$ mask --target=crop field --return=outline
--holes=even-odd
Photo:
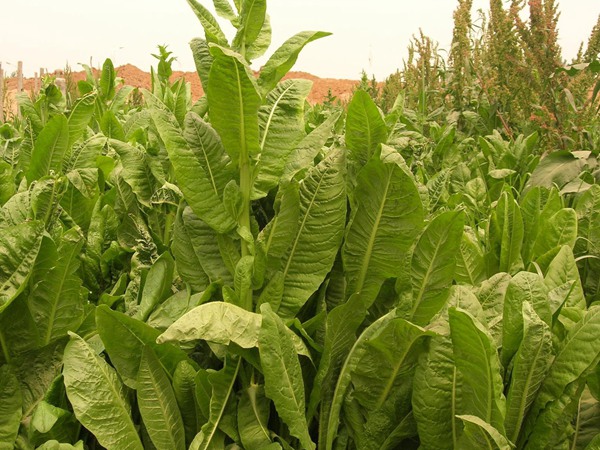
[[[600,115],[600,20],[574,62],[564,63],[556,38],[557,10],[553,0],[514,2],[510,9],[492,0],[483,26],[473,27],[470,0],[457,1],[452,48],[446,59],[426,35],[415,36],[403,68],[379,84],[365,75],[347,102],[330,95],[320,104],[308,102],[312,81],[286,77],[306,44],[317,45],[327,32],[301,31],[273,50],[266,0],[213,0],[218,19],[201,2],[187,0],[205,34],[190,43],[204,95],[193,100],[189,82],[171,77],[173,57],[166,47],[159,47],[150,90],[121,84],[111,60],[62,92],[51,77],[45,77],[39,92],[17,94],[19,111],[0,125],[0,450],[130,450],[147,449],[170,450],[375,450],[600,450]],[[271,55],[258,74],[250,70],[250,62],[264,54]],[[230,20],[236,35],[227,37],[219,23]]]

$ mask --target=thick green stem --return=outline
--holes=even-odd
[[[251,230],[250,221],[250,211],[251,207],[250,202],[250,197],[252,186],[249,157],[246,155],[241,155],[240,162],[240,188],[242,196],[242,206],[240,220],[240,226],[247,229],[249,231]],[[252,291],[250,288],[244,295],[245,298],[240,299],[242,307],[248,310],[253,310],[253,296]],[[242,257],[251,255],[248,243],[243,238],[241,241],[241,251]]]

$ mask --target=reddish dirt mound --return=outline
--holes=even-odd
[[[348,102],[354,88],[359,82],[355,80],[322,78],[303,72],[291,72],[286,75],[285,79],[296,78],[307,79],[313,81],[313,87],[308,99],[311,104],[322,102],[327,97],[329,92],[343,102]],[[135,66],[129,64],[116,68],[118,76],[122,78],[127,85],[149,89],[151,85],[150,74],[141,70]],[[182,77],[187,81],[191,83],[192,96],[195,101],[203,95],[203,90],[198,75],[194,72],[185,72],[177,71],[173,73],[172,80],[178,79]],[[34,89],[34,79],[24,79],[24,91],[29,92]],[[17,86],[17,82],[15,78],[7,79],[9,93],[16,90]],[[75,82],[85,79],[85,72],[73,72],[71,75]]]

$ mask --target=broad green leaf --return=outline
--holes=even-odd
[[[81,227],[84,231],[88,231],[94,206],[99,198],[99,188],[100,174],[97,168],[84,168],[70,171],[66,175],[68,182],[66,189],[60,200],[60,205],[75,223]]]
[[[585,160],[581,158],[576,157],[573,153],[565,151],[554,151],[545,156],[540,162],[532,173],[528,183],[528,187],[540,186],[550,188],[555,184],[560,188],[578,176],[585,165]]]
[[[269,415],[270,411],[270,401],[265,395],[265,390],[263,385],[252,384],[243,390],[238,406],[237,419],[241,441],[244,447],[250,449],[261,449],[271,444],[270,432],[268,428]]]
[[[157,342],[161,343],[174,341],[181,342],[188,342],[200,339],[224,345],[228,345],[232,342],[243,348],[252,348],[257,345],[262,315],[245,310],[238,306],[223,302],[210,302],[195,308],[180,318],[172,325],[158,338]]]
[[[110,139],[121,141],[125,141],[125,132],[122,124],[112,110],[106,110],[102,116],[99,121],[100,129],[105,136]]]
[[[350,151],[348,158],[361,167],[371,159],[379,145],[387,141],[388,134],[385,122],[380,111],[368,93],[362,90],[357,90],[348,106],[345,137],[347,146]]]
[[[555,313],[559,306],[576,307],[582,310],[586,309],[586,301],[582,286],[578,268],[571,247],[564,245],[552,261],[549,266],[544,279],[544,283],[548,289],[548,293],[553,313]],[[554,294],[561,303],[552,304]],[[564,292],[568,294],[564,298]]]
[[[532,259],[536,260],[544,256],[544,255],[557,247],[561,247],[566,244],[573,249],[577,236],[577,214],[573,209],[567,208],[563,208],[547,220],[537,236],[532,251]]]
[[[59,442],[55,440],[50,440],[35,449],[38,450],[83,450],[85,449],[83,441],[79,441],[74,445]]]
[[[485,268],[484,255],[481,246],[473,232],[465,230],[462,237],[459,251],[456,260],[455,278],[457,282],[475,286],[485,280]]]
[[[37,406],[44,398],[56,378],[60,375],[63,364],[63,351],[66,343],[66,339],[61,339],[41,348],[28,351],[11,358],[10,365],[14,374],[19,382],[22,398],[23,414],[23,418],[27,418],[31,416]]]
[[[194,153],[206,175],[208,181],[212,190],[217,196],[222,197],[226,186],[235,175],[230,166],[230,159],[222,145],[221,140],[214,129],[200,117],[193,112],[189,112],[185,118],[185,124],[183,134],[190,148]]]
[[[54,439],[60,442],[76,442],[82,427],[72,412],[66,409],[52,405],[47,402],[58,399],[52,399],[47,395],[45,400],[41,401],[36,408],[30,422],[29,433],[29,439],[32,444],[38,444],[49,440]],[[60,391],[60,395],[64,397],[64,387],[62,377],[56,380],[61,384]],[[60,403],[63,403],[62,398]]]
[[[274,269],[279,267],[281,259],[292,242],[296,234],[299,224],[298,218],[300,213],[299,191],[299,187],[298,183],[293,182],[281,186],[278,192],[280,195],[280,201],[275,204],[276,215],[265,227],[259,234],[258,241],[264,243],[265,252],[267,257],[267,264],[269,268]]]
[[[491,334],[498,348],[501,348],[502,338],[504,299],[508,286],[511,279],[510,275],[506,273],[498,273],[487,280],[483,281],[475,293],[482,306],[485,318],[484,323],[486,323]]]
[[[305,393],[301,367],[294,347],[294,343],[290,336],[284,323],[272,310],[269,304],[261,304],[262,323],[259,335],[259,347],[261,364],[265,378],[265,394],[272,399],[279,415],[294,437],[298,438],[303,449],[315,449],[316,447],[309,434],[305,413]]]
[[[282,178],[288,180],[292,178],[299,172],[307,169],[313,166],[315,158],[322,150],[325,145],[332,135],[334,126],[340,117],[340,112],[334,112],[321,124],[304,138],[288,156],[283,172]]]
[[[231,21],[235,20],[237,16],[228,0],[212,0],[216,11],[219,16],[227,20]]]
[[[586,314],[583,319],[572,328],[565,339],[560,345],[549,372],[544,381],[530,413],[531,419],[535,419],[538,415],[549,403],[561,398],[568,385],[576,382],[586,375],[597,364],[600,357],[600,351],[595,344],[600,328],[600,307],[592,307]]]
[[[261,134],[260,149],[261,153],[256,168],[257,174],[254,181],[252,198],[260,198],[266,196],[269,191],[277,185],[282,175],[287,158],[305,136],[304,125],[304,107],[306,99],[312,86],[312,82],[308,80],[285,80],[267,95],[266,104],[259,109],[259,125]]]
[[[151,312],[162,302],[171,296],[175,264],[173,259],[168,251],[162,254],[153,264],[148,272],[141,294],[141,298],[139,308],[133,317],[139,320],[146,321]]]
[[[69,159],[66,164],[67,170],[88,169],[97,168],[98,164],[97,163],[98,158],[102,153],[107,140],[105,136],[99,134],[91,137],[79,146],[75,146],[71,151]]]
[[[473,450],[510,450],[514,447],[505,436],[494,427],[477,416],[467,415],[459,415],[458,417],[463,423],[465,436],[467,436],[469,440]]]
[[[346,214],[346,201],[344,175],[345,171],[345,160],[342,151],[334,150],[330,155],[310,171],[300,185],[300,202],[299,225],[295,236],[281,263],[281,268],[284,278],[284,291],[279,314],[283,317],[294,317],[308,299],[318,288],[333,265],[337,253],[342,240]]]
[[[492,212],[489,225],[488,235],[489,245],[487,257],[488,259],[488,273],[492,274],[500,272],[514,273],[522,267],[521,249],[523,244],[524,228],[523,221],[519,206],[510,193],[504,192],[500,198],[495,208]]]
[[[385,279],[398,277],[402,268],[402,262],[422,227],[423,221],[423,209],[415,182],[403,169],[400,155],[394,150],[384,145],[380,155],[375,155],[364,167],[359,174],[355,191],[353,195],[355,204],[350,219],[350,225],[347,230],[342,254],[347,280],[347,290],[349,294],[360,292],[364,298],[374,299]]]
[[[524,231],[522,253],[525,263],[530,262],[533,248],[537,236],[540,232],[546,221],[563,207],[562,199],[557,189],[549,189],[541,187],[534,187],[525,194],[520,200],[520,205],[524,226]]]
[[[4,205],[16,192],[15,186],[13,169],[11,165],[3,159],[0,163],[0,205]]]
[[[254,78],[246,65],[242,63],[240,55],[218,46],[211,46],[211,53],[215,59],[211,67],[207,92],[211,123],[221,138],[225,149],[234,163],[242,166],[248,163],[248,158],[258,154],[260,149],[258,118],[258,111],[261,101]]]
[[[106,362],[96,355],[95,351],[79,336],[73,334],[65,350],[63,375],[68,397],[77,418],[97,439],[100,444],[106,448],[133,449],[143,449],[142,445],[131,416],[131,406],[128,399],[126,389],[119,379],[116,373]]]
[[[452,307],[449,311],[449,319],[455,364],[462,376],[463,382],[462,394],[464,411],[478,417],[503,433],[504,431],[505,399],[503,393],[503,384],[500,372],[500,366],[495,346],[489,333],[470,313]]]
[[[21,388],[15,375],[8,365],[0,366],[0,448],[11,448],[17,437],[23,412]]]
[[[270,15],[266,14],[262,28],[260,32],[255,41],[251,45],[246,47],[246,58],[250,61],[252,61],[263,56],[266,52],[271,44],[272,36],[272,29],[269,16]]]
[[[72,109],[68,119],[69,136],[68,145],[68,149],[71,149],[76,142],[83,137],[93,116],[97,98],[97,94],[94,92],[84,96],[77,100]]]
[[[261,94],[264,96],[274,88],[288,71],[292,68],[304,46],[313,41],[330,35],[332,33],[316,31],[305,31],[295,35],[284,42],[272,55],[262,68],[259,76],[258,83],[261,89]]]
[[[185,437],[182,418],[177,403],[175,395],[168,376],[163,369],[159,360],[150,347],[144,346],[142,353],[137,381],[137,395],[138,405],[144,424],[153,443],[157,450],[186,450]]]
[[[464,226],[464,214],[459,211],[448,211],[437,216],[427,225],[415,248],[411,262],[412,300],[411,321],[419,325],[425,325],[440,311],[447,299],[449,290],[453,280],[456,263],[456,256],[459,252]]]
[[[0,314],[25,288],[40,248],[44,231],[44,224],[39,221],[30,221],[3,229],[0,235]]]
[[[191,443],[195,436],[197,430],[198,416],[197,418],[195,395],[195,379],[197,371],[194,368],[187,360],[183,360],[178,365],[173,375],[173,389],[177,404],[181,413],[182,420],[185,433],[186,443]]]
[[[171,250],[175,260],[177,273],[185,283],[189,284],[193,292],[200,292],[206,288],[210,283],[208,277],[204,271],[201,263],[190,238],[188,231],[184,225],[182,216],[183,208],[179,208],[174,224],[171,245]]]
[[[108,143],[110,148],[114,149],[119,156],[123,169],[121,173],[125,181],[132,189],[140,203],[147,207],[152,207],[151,200],[155,191],[159,188],[159,183],[153,174],[150,165],[149,156],[144,150],[129,144],[113,139],[109,139]]]
[[[100,90],[102,96],[104,101],[111,101],[115,94],[116,82],[115,78],[116,74],[113,63],[110,59],[106,59],[103,64],[102,69],[99,86]]]
[[[341,411],[347,391],[352,381],[352,374],[357,368],[366,352],[369,350],[367,343],[378,336],[389,322],[396,318],[396,310],[392,311],[378,319],[365,329],[353,345],[345,359],[340,371],[330,405],[325,405],[329,409],[327,422],[322,424],[320,428],[320,443],[319,447],[328,450],[334,449],[334,441],[337,435],[341,417]]]
[[[203,89],[206,92],[208,85],[210,70],[214,59],[210,53],[210,49],[206,40],[198,38],[195,38],[190,41],[190,48],[191,48],[197,72],[201,81]]]
[[[600,429],[598,425],[600,424],[600,404],[592,394],[589,388],[586,388],[580,400],[575,423],[575,433],[573,440],[576,450],[582,450],[592,443],[600,434]]]
[[[209,278],[210,282],[216,282],[220,281],[227,285],[233,283],[233,275],[228,266],[221,255],[219,240],[219,235],[209,226],[195,215],[189,207],[184,209],[182,214],[183,224],[192,244],[193,249],[197,257],[202,268]],[[227,254],[230,259],[233,255]]]
[[[175,172],[175,176],[186,200],[196,215],[218,232],[224,233],[234,228],[235,223],[225,208],[220,197],[216,192],[210,177],[207,172],[207,168],[203,166],[203,161],[197,150],[190,147],[183,134],[171,115],[164,111],[152,107],[151,111],[153,120],[166,147]]]
[[[207,379],[210,384],[212,393],[210,399],[209,420],[202,428],[191,445],[190,449],[206,450],[211,449],[224,448],[220,442],[223,438],[223,434],[219,429],[229,404],[233,403],[234,390],[234,386],[241,364],[241,358],[236,362],[230,359],[226,359],[224,368],[217,372],[211,371],[208,375]]]
[[[242,55],[246,56],[246,49],[253,44],[260,34],[264,24],[266,14],[267,0],[242,0],[242,7],[240,12],[238,32],[234,38],[232,45]]]
[[[52,252],[40,252],[38,258],[56,258],[49,261],[53,265],[49,271],[40,275],[39,279],[29,294],[28,303],[31,313],[37,324],[44,345],[48,344],[55,339],[66,336],[68,331],[76,331],[84,317],[84,303],[81,294],[82,281],[76,273],[80,265],[80,253],[84,243],[83,237],[76,229],[72,229],[63,235],[56,251]]]
[[[506,435],[512,442],[517,442],[522,425],[528,411],[532,404],[552,362],[552,335],[550,327],[542,321],[528,302],[523,302],[524,325],[525,329],[522,342],[515,356],[511,376],[507,397],[506,417],[505,421]]]
[[[113,311],[105,305],[101,305],[96,310],[96,321],[98,332],[103,342],[113,364],[126,385],[132,388],[136,387],[141,356],[144,346],[150,346],[155,353],[170,376],[175,370],[179,362],[187,359],[186,353],[170,344],[156,344],[160,332],[142,322],[117,311]]]
[[[58,114],[51,118],[40,133],[35,141],[35,145],[31,155],[31,161],[26,173],[27,181],[30,183],[48,174],[52,171],[61,174],[65,158],[69,149],[69,132],[68,121],[63,114]]]
[[[452,450],[456,448],[461,426],[456,417],[459,413],[461,400],[459,374],[454,364],[451,338],[447,336],[436,336],[431,339],[429,352],[421,356],[417,365],[414,376],[412,401],[413,413],[417,423],[421,445],[425,448],[433,450]]]
[[[220,45],[227,45],[227,39],[216,19],[202,4],[195,0],[188,0],[188,3],[199,20],[204,30],[207,41],[216,43]]]
[[[575,251],[579,254],[585,252],[596,256],[600,255],[600,185],[594,185],[578,199],[575,209],[578,217],[578,231],[579,237],[584,238],[578,240],[576,244]]]
[[[423,329],[408,322],[404,319],[398,318],[388,323],[380,333],[366,344],[368,349],[363,356],[355,371],[352,373],[353,397],[365,410],[365,426],[356,437],[358,447],[367,449],[396,448],[402,440],[394,442],[391,437],[399,423],[410,413],[411,407],[412,381],[418,357],[426,350],[428,333]]]
[[[524,329],[523,306],[525,302],[529,303],[534,309],[539,317],[551,327],[552,321],[552,313],[547,298],[547,289],[542,279],[539,275],[528,272],[520,272],[509,281],[504,301],[502,343],[501,360],[504,367],[507,368],[513,357],[521,345],[524,333]]]
[[[327,424],[336,381],[345,359],[356,339],[356,334],[367,313],[368,305],[359,294],[354,294],[344,303],[334,308],[327,316],[325,327],[325,340],[318,369],[313,381],[313,386],[310,396],[307,414],[308,420],[313,417],[320,405],[320,426],[322,430]],[[321,439],[325,439],[325,433],[320,433],[319,445],[322,445]]]

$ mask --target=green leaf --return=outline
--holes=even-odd
[[[229,156],[226,153],[220,138],[214,129],[200,117],[192,111],[185,116],[184,136],[190,148],[199,162],[210,184],[210,188],[217,196],[221,198],[226,185],[234,178],[235,174],[231,168]]]
[[[513,442],[517,443],[523,422],[549,369],[552,359],[552,334],[549,326],[543,321],[539,317],[528,302],[523,302],[523,311],[525,330],[522,342],[515,356],[507,398],[507,403],[505,425],[507,437]]]
[[[304,125],[304,105],[313,83],[307,80],[286,80],[278,85],[267,97],[267,104],[259,108],[259,124],[261,135],[260,150],[261,154],[256,167],[257,174],[254,181],[252,198],[260,198],[266,196],[269,191],[277,185],[282,175],[287,158],[305,136]]]
[[[224,448],[219,446],[218,441],[222,439],[222,433],[219,429],[229,404],[233,401],[233,389],[239,370],[241,363],[241,358],[236,362],[226,359],[225,365],[223,369],[217,372],[211,371],[208,375],[208,380],[210,384],[212,392],[210,399],[210,405],[209,420],[203,427],[194,440],[190,448],[201,450]],[[198,444],[195,447],[194,443]]]
[[[256,39],[252,44],[252,45],[246,48],[246,58],[250,61],[257,59],[264,55],[268,49],[271,44],[272,36],[272,29],[269,16],[270,15],[266,14],[262,28],[259,34]]]
[[[224,345],[228,345],[232,342],[243,348],[254,348],[258,342],[259,331],[261,326],[261,315],[251,312],[232,304],[221,302],[210,302],[195,308],[180,318],[172,325],[158,338],[157,342],[161,343],[174,341],[181,342],[188,342],[200,339]]]
[[[65,116],[61,114],[57,114],[49,120],[40,133],[35,141],[35,145],[31,155],[31,161],[26,173],[27,181],[30,183],[48,174],[52,171],[56,173],[62,173],[63,163],[69,149],[69,131],[68,122]]]
[[[337,435],[341,417],[340,416],[342,406],[352,379],[352,374],[356,369],[365,354],[369,349],[367,343],[378,336],[389,322],[395,319],[396,311],[392,310],[391,312],[381,317],[364,330],[352,347],[349,352],[340,371],[330,405],[328,405],[329,410],[327,423],[322,424],[320,442],[321,444],[321,438],[324,445],[319,446],[328,450],[333,448],[334,441]]]
[[[266,15],[266,0],[242,0],[242,7],[240,13],[240,19],[238,31],[233,41],[233,46],[241,55],[246,55],[246,48],[250,47],[259,36],[263,27]]]
[[[68,119],[69,137],[68,144],[68,148],[71,149],[75,143],[85,135],[88,125],[92,118],[94,113],[97,95],[94,91],[84,96],[77,100],[72,109]]]
[[[144,346],[142,353],[137,381],[137,398],[141,416],[152,441],[157,450],[186,450],[185,437],[182,419],[172,386],[167,375],[163,369],[159,360],[150,347]]]
[[[208,86],[210,70],[214,59],[210,53],[210,49],[206,40],[198,38],[195,38],[190,41],[190,48],[191,48],[197,72],[201,81],[203,89],[205,93]],[[206,100],[205,96],[203,100]]]
[[[201,292],[208,286],[210,282],[202,267],[198,254],[196,252],[189,234],[183,222],[183,208],[179,208],[173,228],[171,248],[176,264],[177,273],[183,281],[191,286],[193,292]]]
[[[321,284],[332,267],[342,239],[346,213],[346,202],[344,176],[344,154],[335,149],[330,155],[309,172],[300,187],[300,203],[299,226],[291,245],[282,260],[281,267],[285,280],[284,291],[279,314],[283,317],[293,317]]]
[[[548,404],[560,398],[570,384],[574,383],[583,378],[597,364],[600,357],[600,351],[595,343],[600,332],[600,307],[592,307],[586,314],[583,319],[574,326],[560,345],[549,372],[544,381],[530,413],[529,416],[533,421]]]
[[[254,79],[246,65],[241,62],[241,56],[229,50],[214,45],[210,50],[215,59],[211,67],[207,92],[211,123],[221,138],[226,151],[235,164],[247,164],[247,158],[258,154],[260,150],[258,118],[258,111],[261,101]]]
[[[98,440],[101,445],[107,448],[132,449],[143,449],[141,442],[131,417],[131,409],[125,388],[118,378],[117,374],[105,361],[98,357],[92,348],[79,336],[71,333],[71,338],[65,350],[63,376],[68,397],[77,418]]]
[[[521,345],[524,333],[523,306],[525,302],[529,303],[540,317],[545,322],[550,326],[552,322],[552,314],[547,299],[547,290],[540,276],[536,274],[528,272],[520,272],[509,282],[504,301],[502,343],[501,361],[504,367],[507,368],[511,360]]]
[[[560,250],[549,266],[544,279],[544,283],[548,289],[548,295],[551,302],[555,293],[560,302],[556,304],[551,304],[552,312],[555,313],[559,306],[575,307],[585,311],[586,305],[586,301],[582,286],[578,268],[571,247],[565,245]],[[563,292],[569,292],[565,299]]]
[[[141,356],[144,346],[151,347],[170,376],[175,370],[180,361],[188,359],[186,353],[170,344],[159,345],[155,342],[161,333],[142,322],[117,311],[113,311],[105,305],[101,305],[96,310],[96,323],[98,331],[113,364],[126,385],[132,388],[136,387]]]
[[[411,176],[404,171],[401,156],[392,148],[384,146],[380,155],[375,155],[359,173],[350,223],[346,235],[342,253],[347,280],[347,290],[349,294],[360,292],[363,297],[374,300],[385,279],[398,277],[402,269],[402,263],[423,225],[423,209],[417,188]]]
[[[483,250],[474,233],[465,230],[461,239],[460,250],[457,256],[456,262],[455,277],[457,282],[475,286],[485,280],[485,266]]]
[[[447,299],[449,290],[453,280],[456,263],[456,256],[459,252],[464,226],[464,214],[459,211],[448,211],[437,216],[430,222],[419,239],[413,254],[411,266],[412,291],[413,295],[411,315],[411,319],[415,324],[426,325],[443,306]]]
[[[482,450],[511,450],[513,446],[497,429],[477,416],[467,415],[459,415],[458,417],[464,424],[464,430],[465,434],[469,439],[473,449]]]
[[[171,296],[175,264],[173,259],[168,251],[162,254],[152,265],[147,275],[141,294],[141,300],[137,311],[134,317],[139,320],[146,321],[151,312],[162,302]]]
[[[82,281],[76,273],[80,265],[80,253],[84,243],[84,238],[76,229],[72,229],[63,235],[57,249],[53,252],[40,251],[38,258],[49,258],[52,265],[50,270],[40,275],[31,292],[28,299],[28,305],[37,324],[44,345],[48,344],[55,339],[66,336],[68,331],[76,331],[84,317],[84,305],[81,293]]]
[[[216,11],[219,16],[227,20],[231,21],[235,20],[237,16],[235,13],[228,0],[212,0]]]
[[[265,395],[265,390],[263,385],[252,384],[242,391],[238,407],[237,418],[241,441],[244,447],[248,449],[261,449],[271,444],[270,433],[268,427],[270,407],[270,401]]]
[[[173,390],[182,419],[185,432],[185,440],[188,444],[192,442],[197,430],[198,417],[196,412],[195,389],[195,379],[197,371],[194,368],[187,360],[183,360],[178,365],[173,375]]]
[[[346,123],[346,145],[350,151],[349,158],[361,167],[371,159],[379,145],[387,141],[388,134],[386,124],[380,111],[368,93],[362,90],[357,90],[354,95],[348,107]]]
[[[531,176],[528,182],[528,187],[540,186],[550,188],[555,184],[560,188],[578,176],[585,165],[585,159],[579,158],[570,152],[564,151],[554,151],[545,156],[536,167]]]
[[[414,374],[412,399],[413,413],[417,423],[421,445],[425,448],[433,450],[452,450],[457,448],[457,441],[461,427],[456,417],[460,410],[461,397],[460,390],[459,374],[454,364],[451,338],[447,336],[436,336],[431,339],[429,352],[420,358]]]
[[[60,205],[76,224],[80,226],[84,231],[88,230],[91,220],[93,209],[99,197],[99,188],[100,174],[98,169],[92,168],[74,169],[66,174],[68,184],[64,193],[60,199]]]
[[[356,435],[357,447],[366,449],[397,448],[404,436],[393,437],[397,427],[411,411],[412,380],[418,357],[426,351],[427,341],[426,337],[433,334],[398,317],[387,324],[380,333],[366,344],[367,350],[352,375],[353,397],[365,410],[365,427]]]
[[[110,59],[106,59],[103,64],[99,87],[104,101],[108,101],[112,100],[115,95],[116,89],[116,85],[115,81],[116,73],[114,69],[114,65]]]
[[[198,151],[190,147],[183,134],[174,120],[173,116],[163,110],[152,108],[151,112],[153,120],[166,147],[180,188],[186,200],[196,215],[219,233],[225,233],[235,227],[235,222],[225,208],[220,197],[216,192],[210,177],[206,172],[210,169],[203,166],[203,161]],[[215,135],[205,134],[207,138],[213,139]]]
[[[119,156],[123,169],[121,173],[125,181],[132,189],[140,203],[147,207],[152,207],[151,200],[156,190],[160,187],[158,181],[153,174],[151,168],[148,154],[144,150],[129,144],[113,139],[109,139],[108,143],[110,148],[114,149]]]
[[[511,277],[506,273],[499,273],[482,282],[480,286],[475,292],[480,303],[481,303],[486,324],[498,348],[500,348],[502,343],[503,321],[504,299]]]
[[[41,245],[45,225],[39,221],[31,221],[3,229],[0,235],[0,313],[25,289]]]
[[[188,206],[182,213],[183,224],[192,244],[192,247],[204,272],[208,275],[209,280],[214,283],[220,281],[224,284],[233,284],[233,274],[229,269],[221,254],[220,236],[209,226],[195,215]],[[225,254],[229,258],[233,258],[236,256],[231,254]]]
[[[206,40],[209,42],[213,42],[222,45],[227,45],[227,39],[216,19],[205,7],[195,0],[188,0],[188,3],[199,20],[205,32]]]
[[[259,347],[261,363],[265,379],[265,390],[267,397],[272,399],[279,415],[283,421],[288,427],[292,436],[298,438],[302,447],[306,449],[312,449],[316,448],[309,435],[305,412],[305,396],[302,372],[299,361],[294,348],[294,344],[288,333],[287,328],[282,321],[272,310],[269,304],[261,304],[262,323],[259,335]]]
[[[561,247],[566,244],[573,249],[577,236],[577,214],[573,209],[567,208],[563,208],[547,220],[536,237],[532,252],[532,260],[536,260],[540,258],[557,247]]]
[[[261,89],[261,94],[264,96],[274,88],[288,71],[292,68],[304,46],[313,41],[331,35],[329,32],[304,31],[295,35],[284,42],[272,55],[263,67],[260,73],[258,81]]]
[[[17,437],[21,419],[23,414],[21,389],[17,378],[8,365],[0,366],[0,448],[11,448]]]
[[[489,225],[488,237],[489,241],[488,266],[488,274],[500,272],[514,273],[522,267],[521,249],[523,244],[524,228],[523,221],[519,206],[513,198],[511,194],[504,192],[500,198],[495,208],[492,212]]]
[[[503,393],[503,384],[500,372],[500,366],[496,350],[488,331],[469,313],[452,307],[449,311],[449,319],[456,368],[461,372],[463,381],[463,403],[464,411],[479,418],[504,433],[505,399]]]

